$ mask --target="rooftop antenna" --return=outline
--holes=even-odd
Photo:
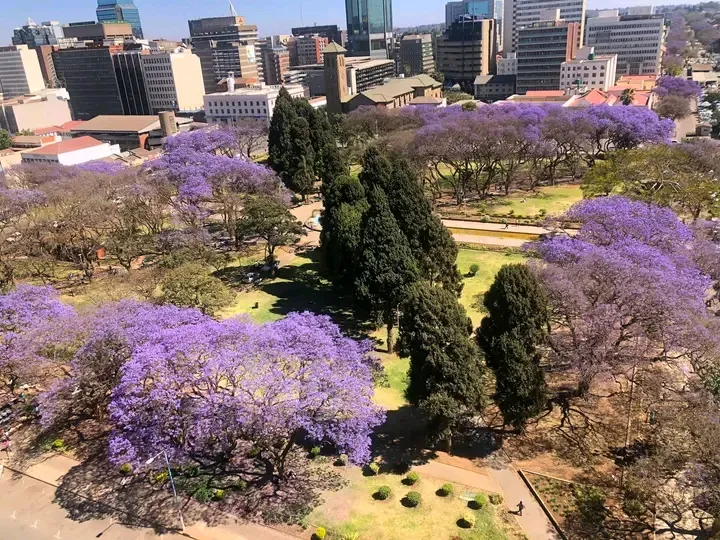
[[[230,11],[230,15],[234,17],[237,17],[238,15],[233,5],[232,0],[229,1]]]

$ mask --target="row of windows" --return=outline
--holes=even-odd
[[[255,102],[242,100],[244,101],[231,102],[225,101],[213,102],[209,103],[209,106],[221,107],[223,106],[227,107],[232,106],[241,106],[246,107],[261,106],[266,107],[265,102],[257,101]],[[272,106],[274,105],[274,100],[270,100],[269,105]]]
[[[590,70],[589,66],[583,66],[585,67],[577,66],[562,66],[562,70],[565,71],[590,71]],[[593,72],[598,70],[598,66],[593,64],[592,68]],[[600,66],[600,71],[604,71],[606,66],[602,65],[604,66]]]
[[[222,108],[220,109],[209,107],[208,114],[232,114],[234,115],[239,114],[243,114],[243,109],[228,108],[226,113],[226,109]],[[244,114],[255,114],[255,108],[249,109],[244,109]],[[263,107],[262,110],[259,107],[257,110],[257,114],[267,114],[267,109]]]

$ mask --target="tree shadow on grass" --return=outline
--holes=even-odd
[[[346,335],[357,339],[366,338],[376,329],[367,313],[355,306],[351,297],[333,285],[324,275],[321,249],[313,249],[297,255],[304,261],[300,264],[284,266],[279,269],[274,280],[258,285],[257,289],[277,298],[270,311],[275,314],[284,316],[292,312],[308,311],[316,314],[329,315]]]
[[[376,429],[372,437],[373,445],[373,454],[381,457],[381,472],[388,472],[396,474],[405,474],[410,467],[423,464],[437,457],[435,452],[426,448],[426,423],[419,410],[409,405],[405,405],[395,410],[387,411],[386,421]]]

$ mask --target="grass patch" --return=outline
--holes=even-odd
[[[458,268],[464,278],[464,287],[460,301],[466,309],[473,322],[474,326],[478,326],[485,314],[478,307],[478,295],[485,292],[493,282],[498,271],[503,265],[521,263],[526,261],[527,257],[521,254],[465,249],[460,249],[457,260]],[[473,277],[467,277],[471,264],[477,264],[480,268],[477,274]]]
[[[483,237],[502,238],[507,239],[526,240],[530,241],[539,239],[539,234],[506,231],[484,230],[477,229],[457,228],[448,227],[448,230],[453,234],[467,235]]]
[[[564,213],[574,204],[583,198],[582,192],[579,185],[559,185],[540,188],[534,192],[517,192],[505,197],[500,197],[484,204],[485,209],[484,213],[488,213],[500,215],[508,215],[512,210],[515,215],[532,216],[538,215],[543,208],[550,215],[556,215]]]
[[[468,509],[467,502],[460,497],[439,498],[433,495],[438,483],[432,481],[420,482],[409,488],[402,484],[402,476],[383,474],[379,476],[364,477],[354,474],[347,488],[326,497],[326,502],[314,510],[308,518],[309,523],[322,526],[337,533],[359,533],[361,538],[371,538],[375,540],[403,540],[410,538],[417,540],[433,540],[456,537],[466,540],[507,540],[516,536],[509,535],[498,512],[503,510],[489,505],[481,510]],[[410,490],[420,492],[422,499],[418,507],[406,508],[401,501]],[[457,524],[458,516],[471,513],[476,517],[476,523],[472,529],[460,529]],[[386,500],[380,501],[372,496],[383,484],[389,486],[393,494]],[[466,490],[457,486],[457,492],[462,495]]]

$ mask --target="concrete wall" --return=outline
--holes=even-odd
[[[72,120],[69,106],[67,101],[61,100],[50,97],[47,101],[35,101],[12,106],[14,118],[17,125],[17,131],[22,131],[26,129],[32,130],[55,125],[61,125]]]

